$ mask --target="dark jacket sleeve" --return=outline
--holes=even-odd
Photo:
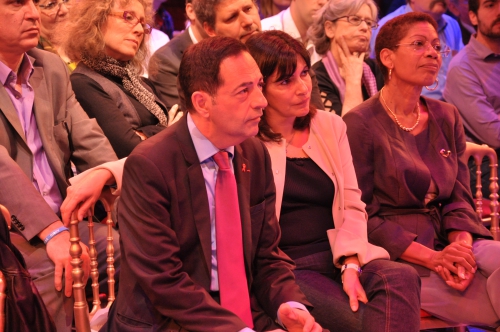
[[[464,129],[457,109],[453,106],[453,111],[447,115],[452,119],[454,125],[453,129],[454,137],[450,138],[454,141],[456,148],[456,155],[458,166],[458,171],[456,180],[451,194],[448,200],[443,203],[443,214],[442,218],[444,231],[463,230],[472,233],[474,237],[485,238],[491,238],[491,234],[484,226],[474,210],[474,203],[470,189],[470,175],[468,167],[462,160],[466,145]]]
[[[142,141],[117,106],[115,101],[104,91],[100,84],[85,75],[74,73],[71,76],[71,80],[76,97],[78,101],[90,118],[95,118],[105,134],[119,158],[127,157],[136,146]]]
[[[177,80],[180,64],[180,59],[171,48],[173,41],[157,50],[153,55],[149,63],[148,71],[150,80],[154,85],[159,99],[169,108],[176,104],[179,104],[179,94],[177,86]]]
[[[33,185],[26,175],[9,155],[4,146],[0,145],[0,189],[0,204],[6,206],[10,213],[15,218],[12,224],[13,229],[17,229],[28,241],[32,239],[44,228],[48,225],[60,219],[53,211]],[[33,223],[33,215],[36,215],[40,223]]]

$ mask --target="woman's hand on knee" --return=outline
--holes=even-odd
[[[457,267],[459,271],[458,275],[452,273],[447,269],[440,266],[435,270],[446,283],[450,287],[459,291],[464,291],[469,286],[473,279],[475,274],[465,270],[463,266],[458,265]]]
[[[349,303],[351,308],[354,313],[359,309],[359,301],[364,302],[362,303],[367,303],[368,301],[366,294],[359,280],[359,275],[357,271],[353,269],[346,269],[342,275],[343,283],[343,288],[345,292],[349,298]]]

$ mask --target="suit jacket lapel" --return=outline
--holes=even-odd
[[[252,233],[252,227],[250,215],[250,194],[251,172],[247,168],[249,164],[248,160],[242,155],[242,150],[240,144],[235,147],[235,154],[233,161],[234,171],[237,185],[239,206],[240,210],[242,230],[245,266],[247,273],[251,270]]]
[[[456,153],[453,146],[450,145],[443,131],[448,129],[451,126],[441,123],[443,119],[436,119],[435,114],[439,114],[438,109],[441,106],[437,103],[431,103],[434,105],[429,105],[429,101],[423,98],[423,103],[428,106],[428,121],[430,148],[428,152],[435,161],[428,166],[439,192],[438,191],[439,197],[446,197],[450,195],[453,188],[448,185],[449,183],[453,183],[457,176],[456,156],[445,157],[441,152],[441,150],[450,151],[454,154]],[[452,133],[448,133],[448,137],[454,137]],[[438,165],[440,167],[433,167]]]
[[[199,237],[205,260],[208,273],[210,276],[211,262],[211,222],[205,183],[199,160],[190,135],[187,125],[187,117],[186,115],[178,122],[180,122],[176,129],[176,133],[179,138],[179,145],[185,159],[187,167],[187,173],[189,185],[188,194],[191,200],[191,207],[196,228]]]
[[[180,47],[176,50],[178,53],[179,59],[182,59],[182,56],[185,51],[189,46],[193,44],[191,37],[187,28],[182,34],[177,37],[178,38],[180,38],[179,43],[180,41],[179,45]]]
[[[62,192],[64,192],[64,185],[58,180],[62,179],[66,183],[66,175],[60,171],[65,168],[60,166],[61,161],[59,156],[55,149],[54,134],[53,135],[54,117],[54,111],[51,107],[58,107],[52,102],[46,80],[44,78],[44,71],[42,66],[37,64],[34,58],[30,57],[34,65],[34,71],[31,77],[30,82],[35,92],[35,94],[33,110],[37,125],[38,130],[47,159]]]
[[[26,144],[26,138],[20,121],[16,110],[13,105],[11,100],[5,88],[2,86],[0,89],[0,110],[18,134],[23,140]]]

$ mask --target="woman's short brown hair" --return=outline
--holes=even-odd
[[[417,23],[426,22],[432,25],[437,32],[438,27],[436,21],[428,14],[417,12],[411,12],[396,17],[388,21],[381,27],[376,39],[375,48],[377,62],[384,76],[386,83],[388,79],[388,70],[381,61],[380,56],[381,51],[386,48],[392,50],[394,50],[400,42],[407,34],[410,28]]]
[[[83,54],[91,58],[99,58],[104,56],[105,45],[102,30],[103,25],[107,22],[108,15],[112,10],[113,5],[118,1],[123,6],[129,3],[132,0],[82,0],[77,2],[71,7],[67,35],[64,45],[64,49],[66,53],[71,60],[76,62],[80,61]],[[142,73],[143,68],[142,64],[147,57],[149,52],[148,45],[149,35],[144,33],[144,37],[135,56],[131,61],[138,74]],[[152,11],[151,2],[147,0],[137,0],[144,8],[146,20],[150,24]]]
[[[278,82],[292,76],[297,67],[297,56],[302,57],[309,69],[311,64],[309,54],[302,44],[286,33],[278,30],[270,30],[252,36],[247,40],[246,45],[257,64],[263,76],[264,82],[266,84],[270,76],[277,71]],[[276,133],[272,131],[266,120],[266,112],[264,108],[264,113],[259,123],[259,132],[257,136],[264,141],[280,141],[282,137],[281,133]],[[294,124],[294,128],[299,130],[308,128],[312,117],[316,114],[316,108],[310,103],[310,110],[308,114],[302,117],[296,117]],[[265,86],[264,84],[264,96],[265,94]]]

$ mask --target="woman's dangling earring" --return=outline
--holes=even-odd
[[[439,84],[438,76],[437,78],[436,76],[435,86],[433,87],[425,86],[425,87],[428,91],[432,91],[436,90]]]
[[[392,77],[392,69],[389,69],[388,78],[390,81]]]

